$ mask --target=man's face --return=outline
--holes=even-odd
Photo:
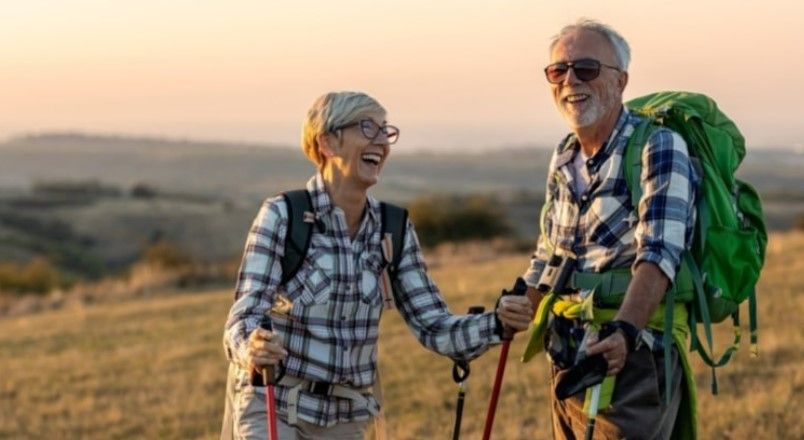
[[[628,75],[612,68],[601,67],[599,76],[592,80],[584,82],[577,77],[574,70],[570,69],[562,81],[556,84],[550,84],[557,108],[572,129],[591,128],[596,124],[609,120],[612,112],[619,112],[622,101],[622,94]],[[558,62],[569,62],[585,59],[594,59],[605,65],[617,66],[618,62],[614,49],[606,38],[596,32],[587,30],[574,30],[560,38],[553,48],[550,59],[550,64]]]

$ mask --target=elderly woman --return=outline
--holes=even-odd
[[[363,93],[337,92],[323,95],[315,101],[303,124],[302,149],[318,170],[307,184],[315,224],[304,259],[294,276],[282,284],[282,264],[289,224],[287,200],[281,196],[267,199],[253,223],[246,245],[233,304],[225,327],[224,343],[230,365],[234,438],[266,439],[265,389],[249,382],[252,371],[281,363],[285,373],[276,386],[275,400],[280,439],[362,438],[369,418],[378,413],[379,405],[371,390],[375,382],[379,321],[384,308],[396,308],[423,346],[454,359],[473,359],[499,341],[503,326],[516,331],[526,329],[534,310],[526,297],[503,297],[494,313],[462,316],[452,315],[427,273],[414,227],[408,220],[399,263],[392,280],[393,300],[382,301],[384,268],[380,202],[368,195],[368,189],[377,183],[392,146],[399,138],[399,129],[386,123],[386,111],[377,101]]]

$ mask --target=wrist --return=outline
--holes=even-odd
[[[502,339],[504,332],[504,326],[498,315],[498,311],[500,299],[498,299],[495,305],[493,313],[494,323],[493,333]]]
[[[606,333],[611,334],[618,330],[623,335],[629,352],[633,352],[636,348],[636,345],[638,341],[639,330],[633,323],[623,320],[613,320],[603,324],[601,328],[601,333]]]

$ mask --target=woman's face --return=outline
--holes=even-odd
[[[388,136],[382,128],[386,123],[384,113],[378,112],[372,112],[364,115],[357,121],[341,129],[340,143],[334,135],[331,139],[334,145],[332,149],[333,155],[327,162],[327,166],[346,180],[350,180],[360,187],[368,188],[378,182],[380,172],[390,152],[390,145]]]

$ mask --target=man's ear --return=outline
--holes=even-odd
[[[629,78],[628,72],[622,72],[618,80],[619,85],[620,87],[621,93],[624,92],[626,86],[628,82],[628,78]]]
[[[335,136],[330,133],[321,133],[316,137],[319,147],[319,153],[323,156],[327,158],[331,158],[335,155],[335,151],[334,144]]]

